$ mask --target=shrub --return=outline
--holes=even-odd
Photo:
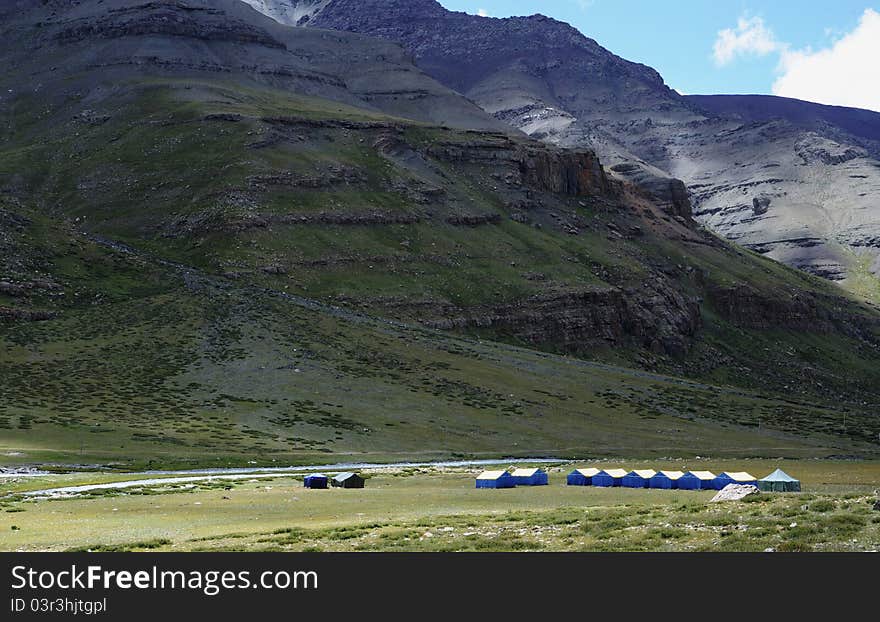
[[[820,513],[824,513],[829,512],[834,510],[836,506],[833,501],[827,500],[819,500],[809,505],[809,509],[814,512]]]

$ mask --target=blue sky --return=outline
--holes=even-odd
[[[627,59],[647,64],[659,70],[670,86],[684,93],[774,93],[813,99],[851,98],[867,107],[880,108],[880,99],[870,107],[874,100],[862,93],[835,95],[828,86],[825,93],[813,86],[819,65],[824,68],[830,82],[844,68],[851,71],[850,80],[880,82],[880,65],[875,66],[880,53],[870,41],[879,39],[880,14],[868,25],[866,11],[871,8],[880,13],[880,0],[673,0],[666,2],[655,0],[439,0],[448,9],[476,13],[481,10],[494,17],[540,13],[568,22],[613,52]],[[853,45],[839,43],[854,32],[859,36]],[[871,55],[855,69],[852,59]],[[727,48],[716,53],[718,39]],[[730,30],[725,38],[718,35],[723,30]],[[786,75],[795,67],[796,75]]]

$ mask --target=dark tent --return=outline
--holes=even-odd
[[[621,486],[629,488],[648,488],[650,480],[656,473],[656,471],[650,470],[634,470],[627,474],[622,480]]]
[[[621,486],[623,478],[627,475],[627,471],[620,469],[610,469],[601,471],[593,477],[593,486],[600,487],[617,487]]]
[[[653,476],[649,481],[649,488],[656,489],[677,489],[679,479],[685,474],[679,471],[661,471]]]
[[[328,476],[321,474],[313,474],[311,475],[307,475],[304,479],[304,487],[312,489],[328,489]]]
[[[476,478],[476,488],[481,489],[491,489],[514,488],[516,485],[516,479],[507,471],[488,471],[483,473]]]
[[[767,492],[801,492],[801,483],[798,479],[793,478],[778,468],[773,473],[758,481],[758,486],[760,490]]]
[[[531,469],[517,469],[513,471],[512,476],[514,478],[516,486],[540,486],[549,484],[548,474],[542,469],[538,468],[533,468]]]
[[[743,485],[750,485],[758,487],[757,478],[745,472],[724,472],[716,477],[713,483],[714,489],[721,490],[730,484]]]
[[[597,469],[593,468],[587,469],[574,469],[567,477],[566,482],[568,486],[592,486],[592,480],[594,476],[601,472]]]
[[[713,473],[706,471],[700,471],[692,472],[688,471],[678,481],[678,489],[691,490],[695,490],[712,489],[714,481],[716,477]]]
[[[337,475],[332,479],[331,483],[333,487],[347,488],[349,489],[360,488],[364,488],[365,484],[364,478],[357,474],[348,472],[349,473],[341,473]]]

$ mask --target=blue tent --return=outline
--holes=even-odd
[[[328,489],[328,477],[323,474],[313,474],[311,475],[307,475],[304,479],[304,487],[312,489]]]
[[[684,475],[684,473],[680,471],[661,471],[652,477],[649,482],[649,487],[653,489],[675,489],[679,488],[679,481]]]
[[[713,473],[706,471],[697,471],[695,472],[689,471],[682,476],[678,481],[678,489],[693,490],[713,489],[714,481],[716,477]]]
[[[589,468],[587,469],[575,469],[567,476],[567,480],[566,482],[568,486],[593,486],[592,478],[600,472],[600,470],[593,468]]]
[[[721,490],[726,486],[730,484],[747,485],[758,487],[758,482],[756,477],[744,472],[724,472],[716,477],[713,482],[713,487],[717,490]]]
[[[650,470],[634,470],[627,474],[622,480],[621,486],[629,488],[648,488],[650,480],[656,473],[656,471]]]
[[[602,487],[617,487],[621,486],[623,478],[627,475],[627,471],[620,469],[610,469],[601,471],[593,477],[593,486]]]
[[[542,469],[538,468],[530,468],[528,469],[517,469],[513,471],[512,476],[514,478],[516,486],[540,486],[549,484],[548,474]]]
[[[476,488],[481,489],[491,489],[514,488],[516,485],[516,481],[512,475],[506,471],[486,471],[476,478]]]

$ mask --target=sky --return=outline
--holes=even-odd
[[[565,21],[619,56],[655,67],[670,86],[683,94],[772,94],[829,104],[859,107],[880,111],[880,0],[633,0],[439,0],[447,9],[495,17],[540,13]]]

